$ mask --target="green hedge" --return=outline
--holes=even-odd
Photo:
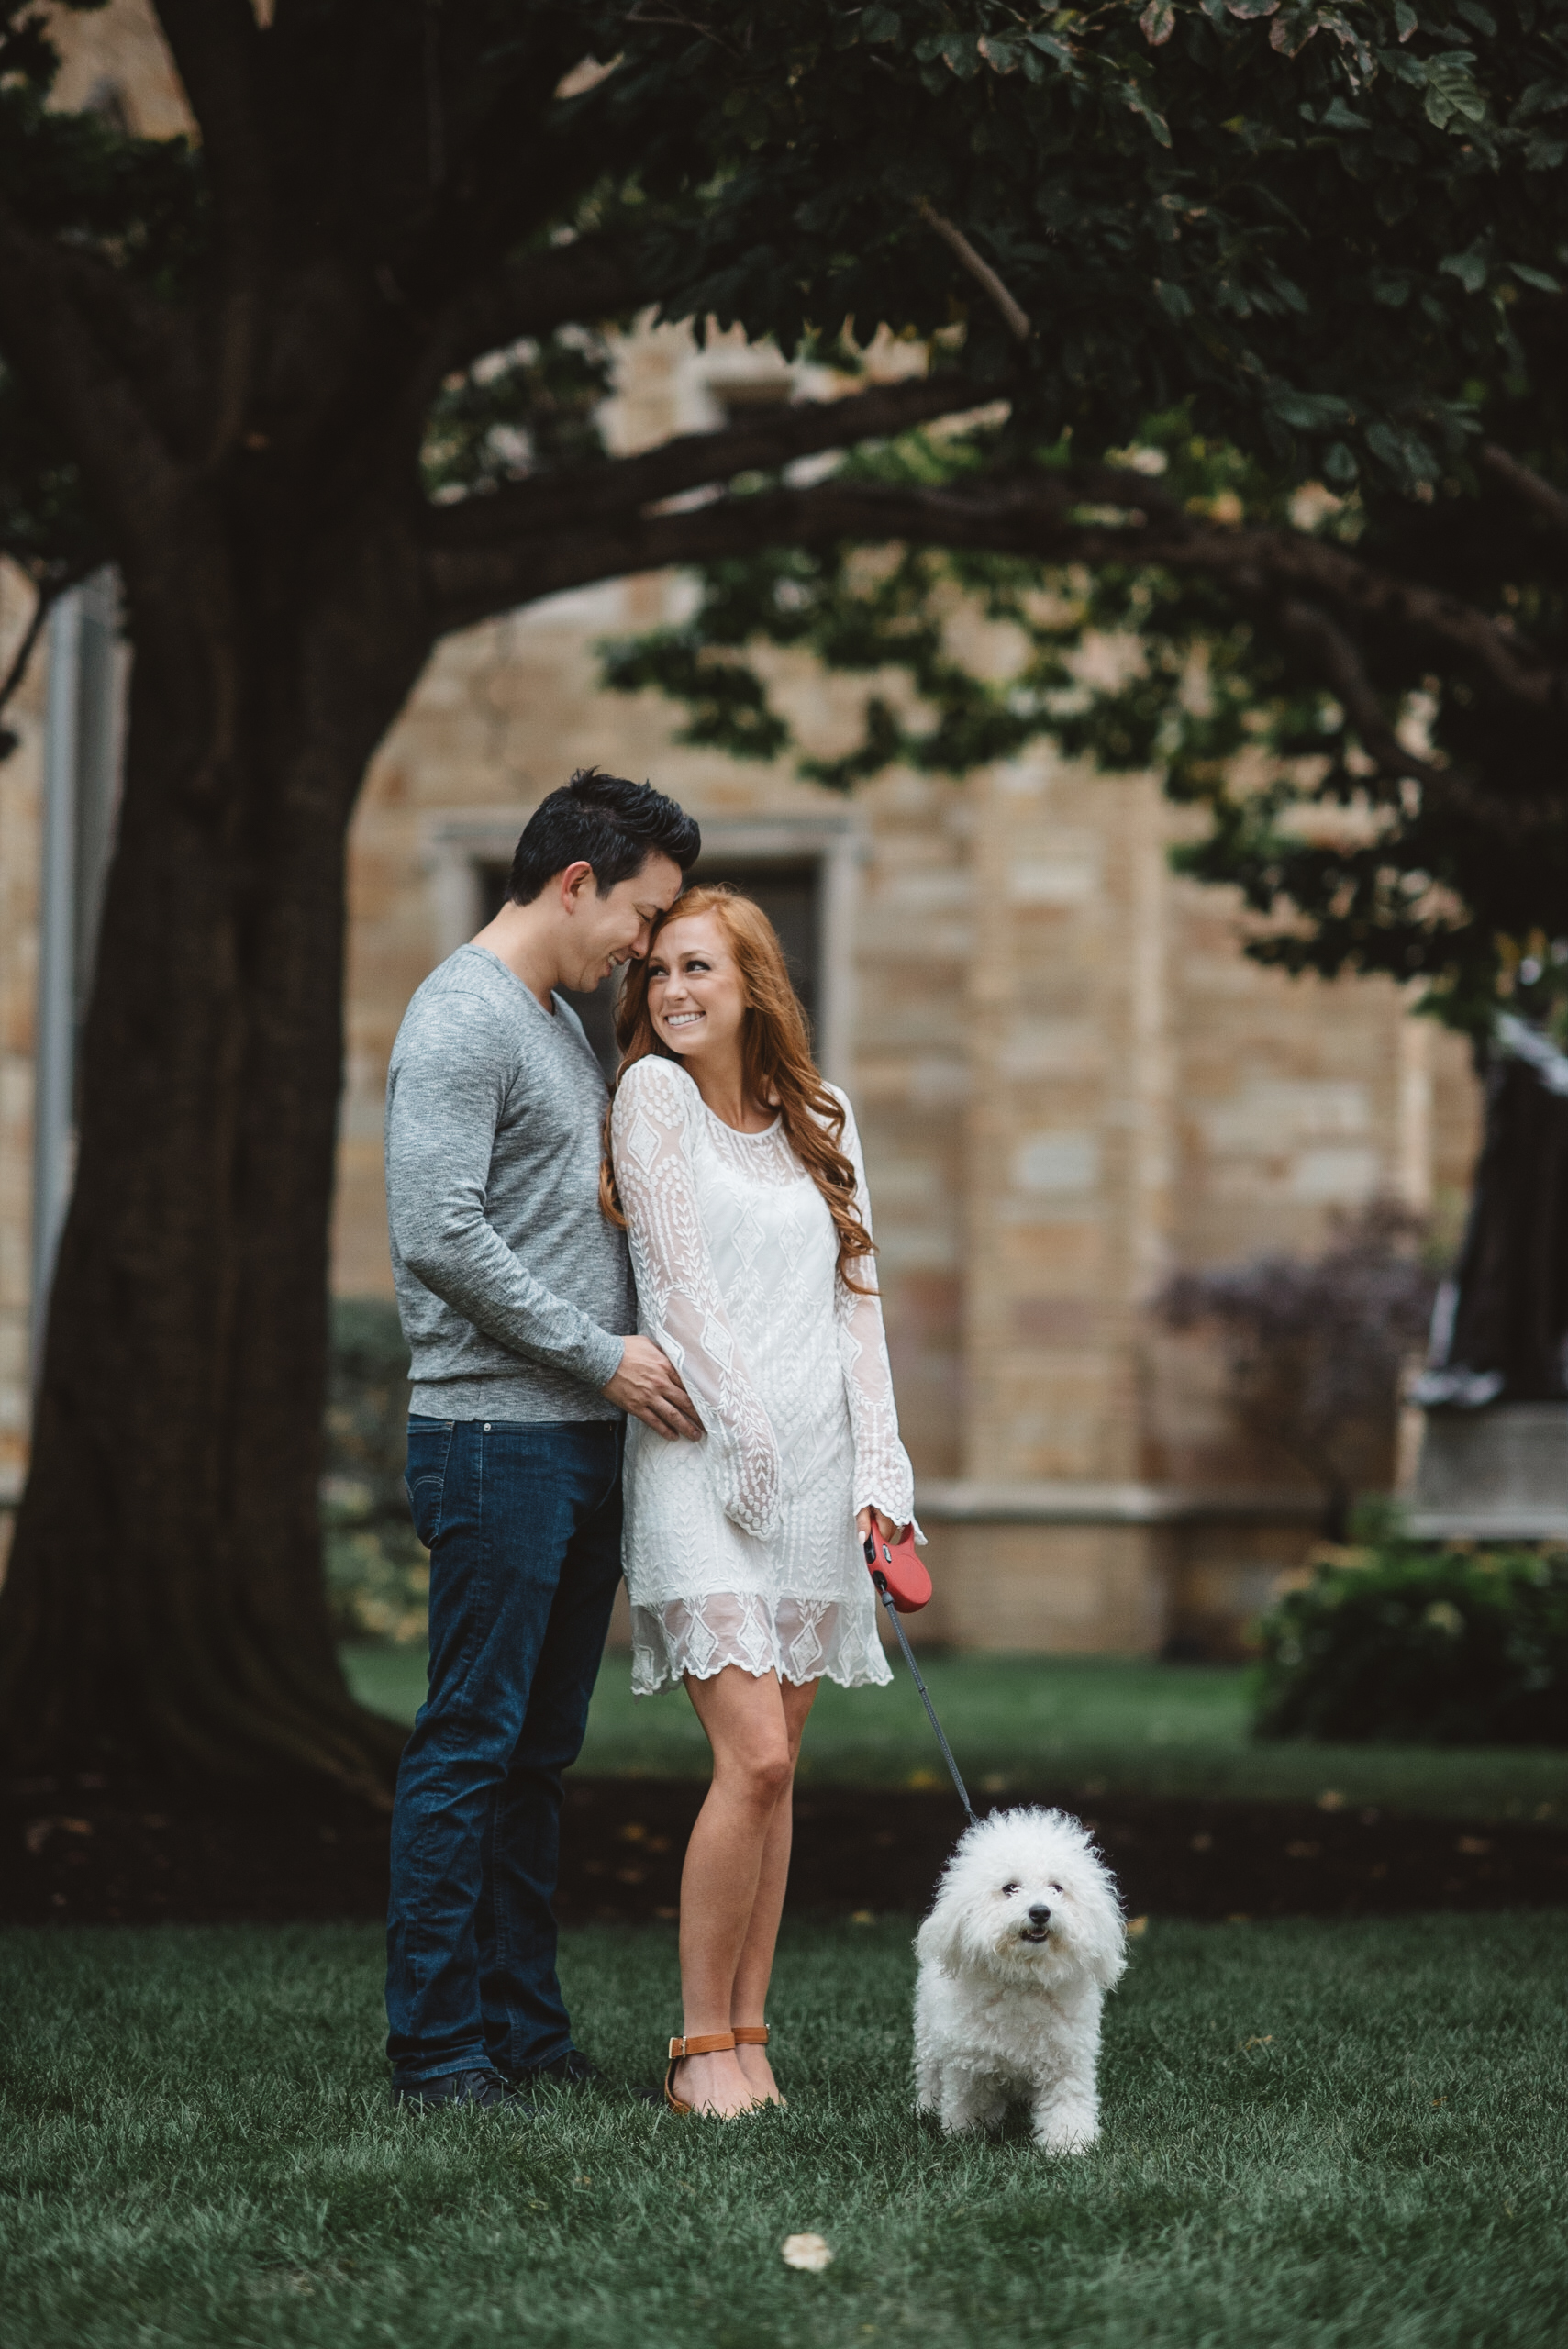
[[[394,1304],[376,1299],[339,1299],[332,1307],[332,1341],[326,1431],[327,1459],[321,1500],[328,1589],[338,1635],[414,1642],[427,1636],[428,1558],[413,1531],[404,1484],[408,1391],[408,1357]]]
[[[1260,1624],[1262,1653],[1254,1733],[1258,1738],[1466,1745],[1568,1746],[1568,1551],[1424,1544],[1407,1540],[1388,1521],[1364,1547],[1332,1553],[1317,1566],[1310,1585],[1281,1599]]]

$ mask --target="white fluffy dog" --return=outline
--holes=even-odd
[[[1096,2065],[1103,2000],[1126,1966],[1125,1924],[1116,1887],[1082,1824],[1060,1811],[1033,1809],[997,1812],[966,1831],[943,1873],[932,1910],[918,1931],[915,2030],[917,2103],[951,2132],[998,2123],[1010,2103],[1028,2103],[1036,2144],[1051,2152],[1080,2153],[1095,2142],[1099,2130]]]

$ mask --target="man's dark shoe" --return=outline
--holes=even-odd
[[[550,2064],[517,2076],[519,2093],[525,2093],[539,2084],[572,2089],[589,2088],[600,2093],[611,2092],[611,2084],[600,2067],[580,2050],[573,2048]],[[663,2109],[665,2102],[662,2085],[639,2087],[626,2091],[633,2102]]]
[[[573,2047],[553,2061],[514,2076],[517,2088],[525,2092],[540,2084],[564,2088],[604,2088],[607,2084],[603,2071],[581,2050]]]
[[[483,2109],[505,2109],[515,2114],[529,2110],[528,2098],[509,2088],[499,2074],[488,2068],[475,2068],[442,2076],[405,2087],[393,2086],[394,2107],[425,2111],[458,2106],[472,2106]]]

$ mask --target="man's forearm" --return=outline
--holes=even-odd
[[[482,1217],[476,1231],[439,1217],[408,1219],[417,1230],[395,1233],[406,1265],[425,1286],[483,1332],[526,1361],[564,1372],[599,1391],[619,1371],[626,1339],[606,1330],[535,1278]]]

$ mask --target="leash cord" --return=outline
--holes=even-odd
[[[872,1577],[888,1614],[968,1820],[973,1826],[979,1823],[962,1776],[940,1722],[927,1687],[919,1670],[885,1578],[881,1573],[873,1571]]]

